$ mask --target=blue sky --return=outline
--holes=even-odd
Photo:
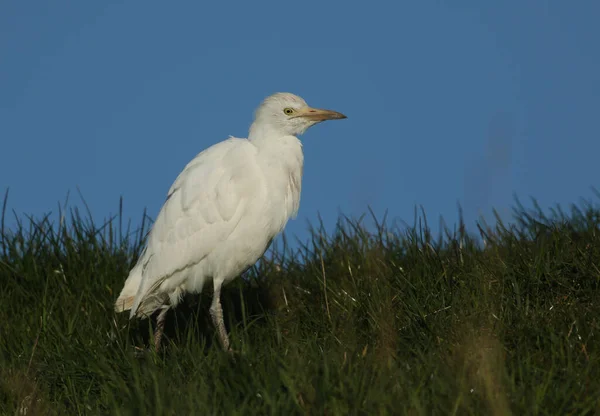
[[[101,219],[117,212],[119,196],[124,196],[125,214],[138,224],[144,207],[155,217],[170,185],[185,164],[201,150],[232,135],[245,138],[254,109],[264,97],[280,90],[300,94],[310,105],[338,110],[350,117],[345,121],[322,123],[304,135],[305,169],[300,216],[288,225],[287,234],[305,236],[306,222],[320,215],[331,228],[340,212],[359,216],[370,205],[378,215],[388,210],[389,218],[412,222],[415,205],[423,205],[433,223],[441,215],[450,223],[457,219],[457,203],[462,203],[468,221],[473,222],[479,213],[489,214],[493,206],[506,215],[514,192],[523,199],[533,196],[545,207],[558,203],[565,205],[593,195],[589,187],[599,185],[600,35],[600,3],[593,1],[420,1],[416,2],[308,1],[296,2],[105,1],[101,2],[3,2],[0,22],[0,192],[10,188],[9,209],[38,216],[56,208],[70,190],[72,204],[79,205],[75,190],[79,186],[95,217]]]

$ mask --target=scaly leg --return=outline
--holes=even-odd
[[[157,324],[156,328],[154,332],[154,345],[155,351],[160,351],[161,340],[163,335],[166,315],[169,309],[170,308],[166,307],[162,309],[157,318]]]
[[[230,348],[230,343],[229,339],[228,334],[225,327],[223,317],[223,312],[220,300],[220,297],[222,282],[214,282],[214,290],[212,302],[210,309],[210,313],[212,318],[213,323],[216,329],[218,334],[219,340],[223,349],[227,352],[232,352]]]

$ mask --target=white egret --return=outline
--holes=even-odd
[[[149,234],[144,252],[131,271],[115,304],[115,310],[119,312],[130,310],[130,318],[137,317],[144,319],[159,310],[154,338],[155,350],[160,347],[166,312],[177,305],[184,293],[199,293],[207,282],[212,281],[214,290],[210,313],[223,350],[230,351],[230,342],[224,323],[220,297],[222,285],[234,279],[250,267],[265,253],[273,238],[283,230],[290,217],[295,217],[299,207],[303,166],[302,144],[296,136],[303,134],[309,127],[326,120],[347,118],[342,114],[334,111],[310,108],[302,98],[289,93],[277,93],[266,98],[258,108],[247,139],[231,137],[202,151],[187,165],[174,182]]]

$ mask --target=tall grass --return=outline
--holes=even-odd
[[[530,211],[517,204],[511,225],[498,221],[493,227],[480,224],[478,236],[467,235],[463,224],[439,237],[432,235],[423,215],[408,229],[389,228],[383,220],[373,229],[356,220],[341,218],[334,233],[328,235],[321,225],[311,228],[311,241],[295,250],[280,246],[223,292],[224,309],[234,348],[239,352],[234,360],[219,349],[208,313],[210,287],[200,296],[191,296],[167,319],[165,351],[157,354],[140,350],[148,345],[153,322],[129,321],[126,315],[116,315],[111,308],[128,272],[140,253],[148,221],[137,230],[122,227],[121,215],[100,225],[75,210],[60,213],[58,224],[49,218],[21,218],[13,229],[0,229],[0,412],[4,414],[117,414],[121,415],[206,414],[410,414],[594,414],[600,411],[600,359],[598,340],[600,313],[600,211],[588,202],[565,213],[557,209],[547,216],[538,207]]]

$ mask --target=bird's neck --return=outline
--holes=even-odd
[[[264,175],[264,183],[268,190],[268,194],[271,199],[272,206],[277,208],[271,217],[280,219],[275,221],[277,233],[281,231],[290,217],[295,217],[299,208],[304,158],[301,141],[297,137],[281,133],[267,132],[263,129],[251,130],[248,139],[257,149],[256,160]],[[278,208],[285,207],[284,211]]]
[[[248,138],[252,142],[259,147],[263,144],[271,142],[285,136],[285,134],[268,124],[260,123],[254,123],[250,126]]]
[[[300,181],[303,168],[303,154],[301,141],[295,136],[286,134],[277,129],[272,128],[269,124],[253,123],[249,130],[248,140],[258,148],[258,157],[263,161],[264,165],[274,169],[281,169],[278,175],[269,175],[286,178],[290,175],[294,176],[294,180]]]

